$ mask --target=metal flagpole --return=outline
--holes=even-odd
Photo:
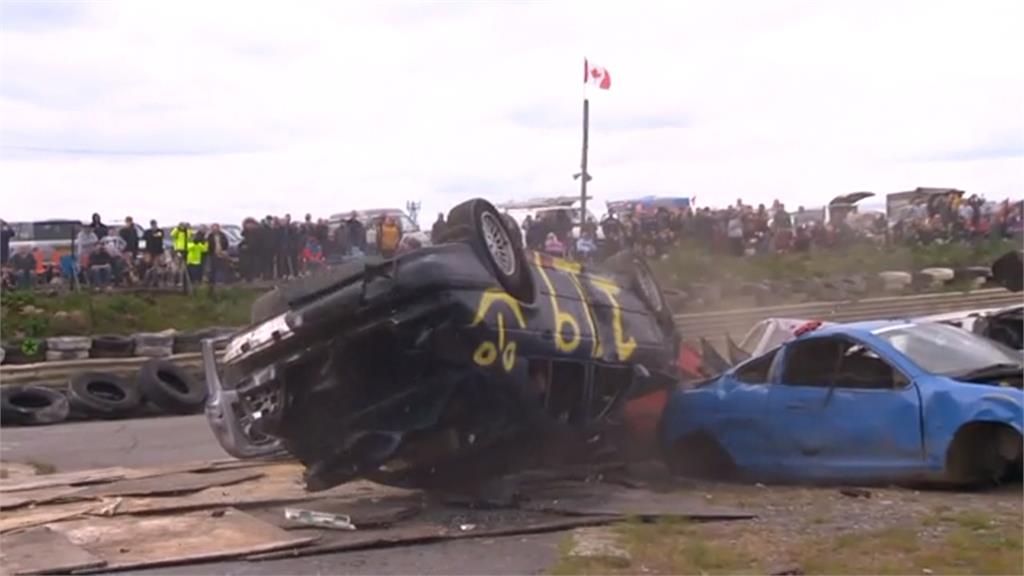
[[[583,103],[583,133],[580,182],[581,180],[581,196],[580,215],[581,235],[582,233],[582,227],[586,224],[587,212],[587,182],[589,178],[588,173],[588,151],[589,129],[589,100],[585,97]]]

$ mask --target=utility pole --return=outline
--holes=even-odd
[[[407,201],[406,205],[406,209],[410,219],[418,225],[418,215],[421,207],[421,203],[417,201]]]
[[[581,232],[582,235],[582,226],[586,224],[587,214],[587,183],[589,179],[588,168],[588,151],[589,129],[589,100],[584,97],[583,106],[583,133],[580,182],[581,180],[581,203],[580,208],[581,212],[580,216]]]

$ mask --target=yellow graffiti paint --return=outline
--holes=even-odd
[[[515,317],[520,328],[525,328],[526,322],[519,302],[512,296],[500,289],[496,288],[489,288],[482,294],[472,326],[479,325],[485,318],[487,313],[495,302],[503,302],[511,309]]]
[[[621,292],[621,288],[615,284],[609,281],[595,278],[591,278],[592,284],[598,289],[605,293],[608,298],[612,308],[613,316],[613,326],[614,342],[617,355],[620,361],[626,361],[633,353],[638,344],[633,337],[627,337],[624,332],[622,313],[621,308],[615,296]]]
[[[551,281],[544,269],[541,253],[535,253],[535,258],[537,269],[548,289],[555,321],[554,332],[554,339],[557,350],[567,353],[573,352],[579,345],[581,340],[580,327],[576,319],[570,314],[559,309],[557,294]],[[567,339],[564,335],[562,328],[567,325],[571,328],[571,337]]]
[[[479,345],[474,354],[473,359],[476,364],[482,366],[489,366],[494,363],[498,354],[497,349],[494,343],[486,340]]]
[[[580,264],[557,258],[553,259],[555,268],[567,273],[574,285],[580,298],[584,314],[587,320],[589,329],[593,339],[592,350],[592,358],[600,358],[603,354],[603,350],[588,299],[578,278],[578,274],[583,270]]]
[[[514,367],[516,354],[516,342],[507,340],[505,326],[505,316],[499,309],[497,313],[498,335],[498,342],[485,341],[478,346],[473,356],[474,362],[480,366],[490,366],[496,361],[500,353],[504,370],[508,373]],[[492,288],[487,290],[481,295],[476,314],[471,326],[476,326],[483,322],[489,310],[495,302],[504,302],[511,310],[520,328],[525,328],[526,322],[519,302],[505,292],[499,289]]]

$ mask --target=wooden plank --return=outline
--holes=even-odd
[[[66,504],[37,506],[6,512],[0,516],[0,535],[14,530],[47,524],[66,519],[84,516],[100,508],[100,503],[90,501]]]
[[[85,549],[107,562],[102,570],[137,568],[224,559],[300,546],[310,543],[315,537],[287,532],[233,508],[225,508],[212,513],[208,511],[166,516],[120,516],[63,522],[52,525],[54,530],[65,535],[70,542]]]
[[[0,510],[7,511],[33,504],[39,504],[62,500],[64,498],[72,495],[79,491],[79,488],[63,486],[48,487],[32,490],[4,493],[0,492]]]
[[[121,467],[113,467],[102,469],[95,469],[53,474],[27,480],[18,480],[11,482],[0,481],[0,493],[13,492],[25,490],[35,490],[40,488],[83,485],[100,482],[107,482],[124,478],[130,474],[132,470]]]
[[[84,549],[71,543],[64,534],[44,526],[5,536],[2,540],[2,549],[0,549],[0,573],[14,575],[64,573],[74,570],[103,567],[107,562]]]
[[[221,459],[180,463],[163,466],[143,468],[132,468],[116,467],[84,470],[53,474],[27,479],[0,481],[0,493],[4,493],[60,486],[81,486],[114,481],[131,478],[142,478],[165,475],[182,472],[200,472],[208,470],[222,470],[248,468],[255,468],[279,462],[282,460],[250,460]]]
[[[217,486],[226,486],[262,477],[263,473],[257,469],[239,469],[200,473],[192,472],[183,472],[165,475],[128,479],[83,488],[65,496],[73,498],[95,498],[117,496],[148,496],[178,494],[194,492]]]
[[[610,524],[621,519],[614,516],[584,516],[570,517],[536,513],[515,521],[490,525],[467,524],[465,531],[462,527],[434,522],[419,521],[404,523],[388,529],[346,532],[324,531],[316,542],[304,547],[248,556],[249,560],[267,560],[298,557],[324,553],[349,551],[400,545],[405,546],[431,543],[449,540],[507,536],[559,531],[578,527]]]
[[[299,502],[324,498],[346,498],[352,500],[368,497],[382,497],[411,494],[411,491],[388,487],[365,481],[350,482],[322,492],[311,493],[306,491],[302,482],[302,466],[291,463],[281,463],[259,467],[264,475],[257,480],[226,486],[207,489],[193,494],[171,497],[125,497],[117,512],[126,514],[149,513],[208,508],[219,506],[248,506],[252,505]]]

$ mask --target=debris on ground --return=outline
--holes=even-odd
[[[845,496],[856,498],[863,498],[868,499],[872,497],[871,493],[868,489],[849,487],[839,488],[839,493]]]

